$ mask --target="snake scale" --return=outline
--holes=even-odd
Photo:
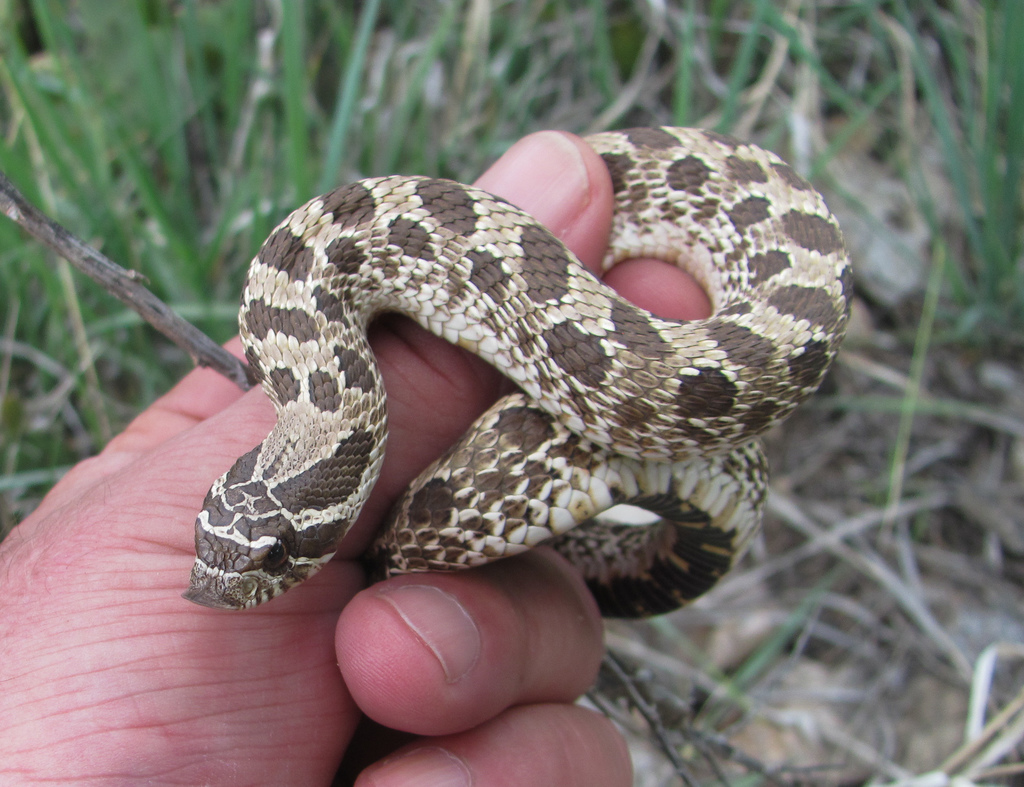
[[[590,274],[555,237],[516,207],[481,190],[437,178],[396,176],[361,180],[310,201],[279,224],[250,265],[239,322],[248,362],[277,409],[279,420],[269,436],[212,485],[195,527],[197,557],[186,598],[206,606],[235,609],[262,604],[312,575],[330,559],[367,498],[379,472],[386,439],[386,403],[381,379],[366,338],[367,324],[381,312],[398,312],[485,359],[517,384],[519,390],[498,402],[405,492],[368,555],[384,574],[474,566],[548,542],[581,568],[605,615],[635,616],[668,612],[704,592],[730,567],[759,526],[768,478],[758,437],[816,389],[844,334],[852,282],[840,229],[818,193],[787,164],[760,148],[706,130],[642,128],[589,136],[612,176],[616,205],[605,270],[628,257],[655,257],[683,267],[706,289],[713,307],[712,317],[687,323],[661,319],[629,303]],[[647,526],[626,525],[599,515],[620,502],[639,506],[658,518]]]

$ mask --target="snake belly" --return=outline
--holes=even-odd
[[[398,176],[361,180],[310,201],[279,224],[251,263],[240,308],[240,330],[248,363],[277,408],[278,422],[268,437],[214,483],[195,522],[196,558],[186,598],[205,606],[236,609],[259,605],[301,582],[329,561],[368,497],[379,472],[387,436],[386,394],[365,334],[370,320],[384,312],[404,313],[432,332],[481,356],[517,384],[519,391],[495,403],[448,452],[422,474],[397,503],[368,556],[381,574],[466,568],[549,543],[580,567],[606,616],[639,616],[671,611],[707,590],[734,563],[759,526],[767,487],[767,466],[757,438],[817,388],[842,339],[848,315],[851,273],[840,230],[820,195],[790,167],[768,151],[713,132],[674,128],[639,128],[588,137],[609,168],[615,196],[613,227],[604,270],[627,258],[654,257],[682,267],[705,288],[713,315],[690,323],[661,319],[633,305],[602,284],[545,228],[506,201],[469,186],[434,178]],[[602,514],[624,502],[655,515],[645,527],[616,523]]]

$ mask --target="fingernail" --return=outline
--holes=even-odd
[[[479,658],[481,647],[480,633],[473,619],[455,597],[433,586],[413,585],[402,585],[395,587],[384,585],[380,592],[380,597],[392,605],[408,626],[434,654],[443,669],[448,683],[456,682],[470,670]]]
[[[558,235],[576,220],[590,200],[590,186],[589,175],[581,152],[570,138],[559,132],[545,131],[532,134],[515,143],[476,183],[479,187],[499,195],[527,211]]]
[[[446,750],[439,748],[421,748],[395,758],[387,760],[373,770],[370,776],[370,783],[386,782],[391,787],[399,787],[404,784],[413,787],[471,787],[472,777],[468,768],[462,760]]]

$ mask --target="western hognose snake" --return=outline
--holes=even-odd
[[[663,128],[602,133],[587,139],[608,164],[617,203],[605,270],[628,257],[658,257],[692,273],[711,298],[713,317],[688,323],[660,319],[622,299],[592,276],[560,242],[527,215],[491,194],[449,181],[417,176],[366,179],[312,200],[279,224],[251,264],[242,299],[240,326],[248,361],[278,410],[278,423],[268,437],[212,485],[196,524],[197,557],[186,598],[211,607],[244,608],[273,598],[316,572],[334,553],[376,481],[386,441],[386,405],[382,383],[366,339],[366,324],[381,312],[396,311],[489,361],[520,387],[481,417],[467,435],[418,479],[398,503],[370,555],[388,573],[473,566],[548,542],[580,566],[606,615],[633,616],[669,611],[705,591],[729,568],[759,525],[768,475],[756,436],[780,420],[817,387],[844,333],[852,282],[841,233],[819,194],[780,159],[754,146],[709,131]],[[661,517],[645,528],[592,518],[618,503],[633,503]]]

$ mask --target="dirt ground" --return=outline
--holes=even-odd
[[[858,292],[847,341],[819,394],[767,439],[773,471],[772,494],[762,536],[740,567],[692,606],[656,623],[610,625],[608,642],[630,682],[606,670],[597,702],[632,730],[639,785],[705,782],[757,771],[782,784],[1024,784],[1024,467],[1024,380],[1020,347],[975,349],[921,333],[929,271],[900,270],[889,245],[876,244],[871,226],[837,208],[857,267]],[[914,250],[930,241],[897,182],[872,171],[870,162],[848,162],[848,170],[862,173],[860,197]],[[657,736],[688,755],[672,766]]]

